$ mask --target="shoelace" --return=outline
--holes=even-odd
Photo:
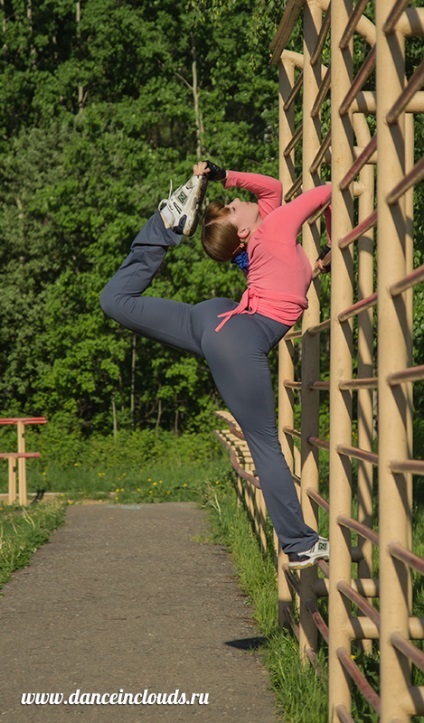
[[[172,194],[173,185],[172,178],[170,181],[170,188],[169,192],[168,199],[162,199],[159,204],[158,209],[159,211],[163,209],[165,205],[169,202],[170,199]]]

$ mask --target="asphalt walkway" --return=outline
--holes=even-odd
[[[36,552],[29,567],[16,573],[0,597],[0,650],[1,670],[0,695],[0,722],[10,723],[45,723],[84,719],[88,721],[160,721],[221,720],[249,723],[274,723],[280,719],[275,712],[275,701],[259,653],[255,651],[258,634],[236,580],[233,564],[227,552],[221,547],[201,542],[208,534],[206,514],[188,502],[129,506],[83,505],[69,508],[65,525],[54,533],[49,543]],[[22,705],[22,693],[60,693],[68,703]],[[154,704],[158,693],[174,694],[174,700],[190,699],[192,693],[208,693],[208,704]],[[120,704],[125,693],[138,694],[139,705]],[[87,703],[94,692],[102,696],[105,703]],[[73,706],[78,689],[81,703]],[[109,696],[116,693],[115,704]]]

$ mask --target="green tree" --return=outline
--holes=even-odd
[[[178,428],[193,428],[217,404],[217,396],[204,362],[144,340],[137,342],[134,374],[132,334],[104,318],[97,301],[102,287],[123,258],[132,239],[165,194],[171,176],[177,184],[186,177],[201,145],[206,154],[232,167],[276,172],[277,117],[275,79],[266,55],[249,45],[251,2],[223,3],[218,12],[187,2],[177,7],[174,2],[114,2],[107,0],[40,2],[30,13],[15,0],[3,4],[4,49],[0,64],[4,80],[0,88],[3,165],[0,198],[0,253],[3,266],[0,399],[3,409],[51,416],[64,410],[85,429],[111,429],[113,406],[120,424],[130,424],[131,384],[135,382],[135,415],[137,424]],[[169,254],[150,292],[193,303],[214,295],[239,296],[244,285],[240,271],[206,261],[197,238]]]

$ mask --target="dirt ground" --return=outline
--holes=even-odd
[[[229,721],[249,723],[274,723],[280,719],[275,712],[275,698],[269,688],[268,675],[257,652],[258,632],[251,619],[250,610],[238,587],[230,555],[221,547],[202,542],[208,535],[206,514],[191,503],[128,505],[84,505],[68,508],[66,524],[34,555],[30,567],[16,573],[0,599],[0,656],[2,672],[0,686],[0,723],[56,722],[83,719],[87,721],[185,721],[197,717],[199,721]],[[146,704],[87,704],[70,704],[77,690],[82,694],[109,694],[140,693]],[[181,700],[182,693],[208,693],[208,704],[158,704],[153,694],[168,693]],[[22,693],[62,693],[67,704],[22,705]]]

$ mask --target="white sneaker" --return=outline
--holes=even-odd
[[[310,567],[316,564],[318,560],[322,559],[329,562],[330,548],[329,542],[326,538],[320,537],[311,549],[300,553],[289,553],[288,558],[288,567],[291,569],[302,569]]]
[[[166,217],[170,222],[171,227],[174,232],[188,236],[193,235],[197,227],[201,206],[206,192],[207,184],[207,180],[206,176],[199,176],[193,175],[186,184],[179,187],[172,193],[172,181],[169,198],[161,201],[159,205],[159,211],[164,211]]]

